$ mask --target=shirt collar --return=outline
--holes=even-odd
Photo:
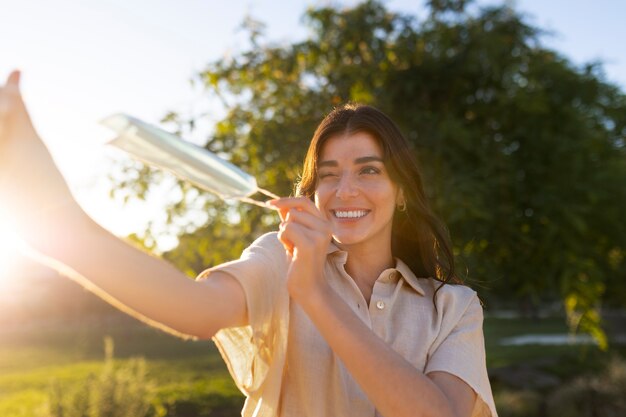
[[[408,284],[412,288],[419,294],[423,296],[426,294],[421,284],[420,279],[416,277],[409,267],[401,260],[395,257],[396,263],[395,270],[400,273],[402,277]],[[347,259],[347,252],[342,250],[332,241],[328,244],[327,252],[327,256],[335,253],[342,258],[339,261],[345,263]]]
[[[327,250],[327,255],[338,251],[341,251],[338,246],[334,243],[334,240],[331,240],[329,243]]]
[[[407,265],[403,261],[398,258],[394,258],[396,259],[396,269],[402,276],[407,283],[418,293],[423,296],[425,295],[425,292],[421,285],[423,280],[421,280],[415,276],[415,275]]]
[[[334,255],[338,257],[339,264],[340,263],[346,264],[345,263],[347,260],[347,252],[342,250],[335,244],[334,239],[333,241],[332,239],[327,248],[327,256]]]

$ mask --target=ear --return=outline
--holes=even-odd
[[[406,201],[404,196],[404,192],[402,188],[399,188],[397,193],[396,200],[396,206],[402,206],[406,204]]]

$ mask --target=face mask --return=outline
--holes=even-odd
[[[172,172],[180,178],[187,181],[224,199],[237,199],[241,201],[266,207],[264,203],[248,197],[258,192],[273,198],[279,197],[258,187],[255,178],[237,167],[205,149],[183,140],[175,135],[130,116],[123,114],[117,114],[106,118],[101,123],[115,131],[119,135],[108,143],[125,151],[136,158],[152,166]]]

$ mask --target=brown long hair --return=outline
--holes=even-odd
[[[431,277],[443,283],[462,283],[455,275],[454,259],[451,242],[446,227],[434,214],[431,210],[425,194],[418,165],[406,139],[392,120],[376,108],[364,105],[348,104],[334,110],[326,116],[315,131],[305,158],[302,175],[296,187],[296,195],[313,199],[317,184],[318,160],[324,143],[330,138],[340,134],[352,134],[358,132],[367,132],[377,140],[383,150],[384,163],[392,181],[398,185],[402,190],[406,205],[406,210],[396,210],[392,227],[392,254],[407,264],[417,277]]]

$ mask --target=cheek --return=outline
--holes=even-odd
[[[392,185],[385,181],[375,181],[368,184],[367,191],[368,195],[372,198],[381,201],[388,201],[395,202],[397,195],[396,188]]]
[[[373,190],[371,194],[370,193],[371,198],[375,203],[380,210],[386,214],[389,213],[393,215],[395,211],[397,196],[393,189],[383,187],[379,189]]]
[[[327,203],[329,198],[332,194],[332,190],[327,186],[323,184],[319,184],[317,188],[314,195],[314,200],[315,204],[318,209],[322,209],[325,204]]]
[[[314,196],[314,203],[318,210],[321,210],[322,206],[320,199],[319,194],[316,192]]]
[[[321,195],[316,191],[316,192],[314,195],[314,203],[316,207],[319,211],[323,213],[324,211],[323,206],[324,208],[325,201]]]
[[[319,192],[317,189],[314,195],[314,203],[316,207],[321,213],[324,219],[329,220],[328,214],[326,210],[325,209],[325,205],[327,204],[328,200],[328,194],[324,194]]]

